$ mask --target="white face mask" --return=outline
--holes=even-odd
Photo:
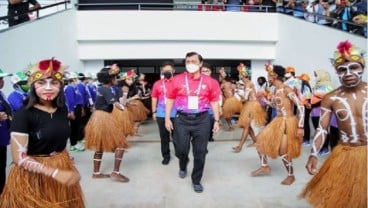
[[[186,64],[186,68],[189,73],[193,73],[199,70],[200,68],[200,66],[195,64]]]

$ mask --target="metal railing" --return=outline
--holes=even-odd
[[[85,3],[75,4],[75,7],[80,10],[171,10],[178,11],[176,10],[195,11],[228,11],[251,12],[265,12],[267,13],[272,12],[283,13],[287,14],[287,12],[297,12],[314,16],[315,18],[319,17],[324,19],[329,20],[335,24],[333,25],[345,24],[352,28],[356,28],[354,30],[346,31],[345,32],[351,33],[367,37],[367,24],[360,25],[353,22],[332,17],[321,15],[323,14],[312,13],[302,10],[280,7],[261,5],[240,5],[218,4],[201,4],[188,2],[188,3],[179,2],[175,3]],[[308,21],[304,17],[303,20]],[[337,27],[331,27],[334,28],[339,28]]]
[[[68,0],[66,1],[60,2],[52,4],[45,6],[43,6],[37,9],[28,11],[29,12],[24,13],[20,13],[12,15],[1,16],[0,18],[0,22],[3,24],[7,24],[8,23],[8,19],[11,18],[18,17],[16,16],[28,15],[29,13],[36,12],[35,19],[39,19],[40,17],[40,11],[43,10],[50,8],[52,8],[60,5],[64,5],[64,8],[65,10],[68,9],[68,4],[70,4],[70,0]]]

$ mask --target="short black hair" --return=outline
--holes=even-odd
[[[282,80],[284,79],[285,75],[286,71],[285,73],[285,68],[283,66],[279,65],[273,65],[273,69],[274,73],[276,73],[278,75],[277,79]]]
[[[163,67],[168,66],[174,67],[174,63],[171,61],[164,61],[161,66]]]
[[[205,67],[211,70],[212,72],[213,70],[212,65],[211,65],[207,62],[203,62],[202,67]]]
[[[265,77],[261,76],[257,78],[257,81],[260,80],[264,83],[266,83],[266,81],[267,81]]]
[[[107,84],[111,83],[112,79],[117,75],[109,75],[109,72],[110,68],[106,67],[105,67],[101,69],[101,71],[97,73],[97,78],[98,82],[102,83],[103,84]]]
[[[80,78],[77,78],[81,81],[84,81],[86,78],[84,74],[85,73],[78,73],[78,77]]]
[[[203,60],[203,58],[199,53],[195,52],[188,52],[185,57],[186,58],[191,57],[196,55],[197,56],[198,56],[200,62],[204,61]]]

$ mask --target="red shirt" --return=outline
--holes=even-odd
[[[167,98],[175,100],[174,107],[177,111],[187,113],[197,113],[207,111],[211,108],[211,102],[216,102],[219,100],[220,92],[220,88],[219,84],[210,77],[206,75],[202,75],[198,78],[194,79],[193,75],[186,72],[182,73],[173,77],[172,83],[168,89],[167,94]],[[188,96],[198,96],[198,109],[188,109]]]

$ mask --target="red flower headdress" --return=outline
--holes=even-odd
[[[243,63],[242,63],[238,65],[237,69],[240,75],[245,76],[249,76],[250,72],[250,69],[246,67]]]
[[[133,70],[135,69],[132,69],[126,72],[122,72],[120,75],[120,77],[124,80],[127,78],[134,78],[136,75],[135,71]]]
[[[365,61],[363,57],[363,52],[361,49],[356,46],[352,44],[347,40],[346,41],[340,42],[337,47],[337,51],[334,52],[334,57],[335,58],[331,59],[333,66],[336,67],[346,62],[351,62],[349,61],[356,62],[357,62],[363,65],[364,66],[365,65]]]
[[[62,82],[63,80],[63,76],[64,70],[68,68],[68,66],[65,66],[61,65],[61,62],[53,58],[51,59],[43,60],[38,63],[39,64],[32,65],[28,71],[25,73],[29,76],[28,81],[30,84],[37,80],[41,79],[50,78],[56,79]]]

